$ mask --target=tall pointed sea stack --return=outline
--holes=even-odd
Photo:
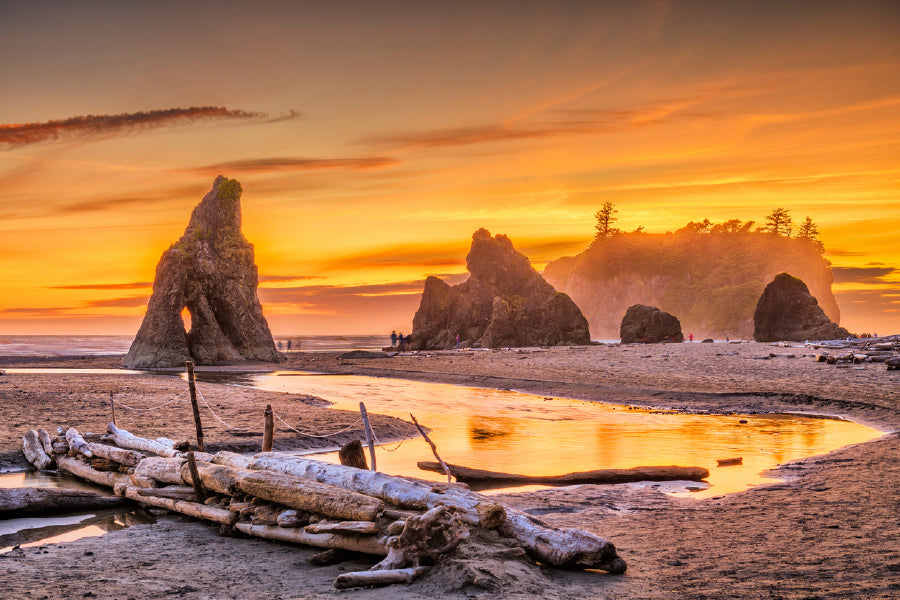
[[[248,360],[281,361],[257,296],[258,276],[253,247],[241,233],[241,187],[238,181],[218,176],[211,190],[194,210],[183,236],[163,254],[158,264],[149,306],[139,331],[124,361],[124,365],[131,368],[146,368],[180,366],[188,360],[203,364]],[[191,329],[186,333],[181,314],[186,307],[191,317]]]
[[[458,334],[462,345],[490,347],[517,347],[521,346],[587,344],[590,340],[587,321],[578,308],[566,294],[558,292],[533,269],[527,257],[516,251],[511,242],[505,235],[492,236],[486,229],[479,229],[474,235],[467,261],[470,277],[463,283],[451,287],[439,278],[431,276],[427,278],[420,306],[414,317],[411,345],[415,349],[448,349],[454,347]]]

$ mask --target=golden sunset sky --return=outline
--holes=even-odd
[[[472,233],[480,227],[507,234],[540,271],[548,261],[585,250],[593,234],[594,213],[606,200],[616,203],[620,228],[665,232],[692,220],[763,219],[775,207],[787,208],[796,222],[812,216],[835,268],[835,292],[848,330],[900,333],[900,2],[267,2],[0,2],[0,333],[136,333],[160,254],[183,233],[191,211],[221,173],[243,184],[244,233],[256,248],[264,309],[274,334],[407,333],[427,274],[461,279]]]

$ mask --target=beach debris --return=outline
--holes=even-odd
[[[766,287],[759,299],[754,314],[754,340],[760,342],[819,340],[850,336],[849,332],[829,319],[803,281],[786,273],[780,273]]]
[[[84,439],[73,427],[66,431],[68,440],[80,449],[52,455],[60,470],[113,489],[116,496],[221,524],[224,535],[231,532],[337,550],[358,552],[383,558],[368,571],[344,574],[334,585],[341,588],[412,581],[440,562],[477,532],[481,543],[500,544],[503,552],[513,547],[539,563],[554,567],[604,570],[617,575],[627,568],[611,542],[586,531],[553,527],[533,517],[469,490],[464,484],[449,484],[402,477],[268,451],[251,457],[229,452],[183,454],[165,444],[139,437],[110,423],[107,441],[119,440],[141,448],[147,455],[131,466],[138,454],[134,448],[96,448],[102,444],[77,442]],[[152,455],[154,449],[165,455]],[[36,432],[32,438],[40,445]]]
[[[699,467],[663,466],[647,466],[624,469],[605,469],[570,473],[562,475],[530,476],[477,469],[451,464],[445,465],[457,480],[484,489],[492,487],[541,484],[546,485],[605,484],[616,484],[641,481],[701,481],[709,477],[710,473],[706,468]],[[444,467],[437,463],[428,461],[421,461],[416,464],[422,470],[437,472],[444,472]]]
[[[0,488],[0,519],[5,519],[39,515],[44,516],[61,513],[88,510],[97,510],[115,507],[124,503],[124,499],[117,496],[103,495],[93,491],[61,488],[39,487],[23,487],[21,488]]]
[[[892,358],[885,361],[888,370],[900,370],[900,357]]]
[[[743,461],[742,457],[734,457],[736,458],[720,459],[717,460],[717,464],[719,467],[730,466],[742,465]]]
[[[452,286],[434,276],[427,277],[419,307],[414,316],[410,347],[414,350],[447,350],[455,348],[509,348],[516,347],[586,345],[590,343],[588,323],[578,307],[567,295],[559,292],[532,267],[528,258],[516,250],[508,237],[501,234],[494,236],[483,227],[474,233],[466,262],[470,276],[465,282]]]
[[[23,452],[27,460],[39,470],[43,470],[48,468],[54,463],[54,459],[50,455],[51,453],[47,452],[44,445],[41,441],[38,431],[31,429],[23,436]]]
[[[253,247],[241,232],[241,186],[238,181],[219,176],[201,202],[195,207],[182,237],[164,252],[157,266],[152,295],[141,326],[123,362],[128,368],[151,368],[180,366],[189,359],[200,365],[229,361],[259,360],[275,363],[283,360],[276,347],[257,296],[258,276]],[[190,331],[186,332],[181,313],[185,308],[190,314]]]
[[[683,342],[684,338],[678,318],[655,307],[638,304],[629,307],[623,317],[620,326],[620,338],[622,344],[640,343]]]
[[[361,441],[357,439],[349,442],[340,448],[339,455],[339,460],[342,465],[348,466],[368,471],[368,467]]]

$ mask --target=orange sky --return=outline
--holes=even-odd
[[[833,261],[843,325],[853,331],[900,332],[900,8],[896,2],[517,2],[426,3],[308,2],[0,3],[0,291],[0,333],[136,333],[160,253],[180,236],[193,209],[219,173],[242,181],[245,235],[255,244],[265,313],[275,334],[374,333],[409,329],[424,276],[461,274],[471,234],[480,227],[508,235],[539,270],[550,260],[583,250],[593,234],[593,214],[605,200],[617,204],[622,229],[673,230],[690,220],[763,219],[775,206],[789,209],[796,222],[812,216]]]

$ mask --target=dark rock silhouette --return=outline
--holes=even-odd
[[[427,277],[420,305],[413,321],[411,349],[447,349],[455,347],[458,334],[461,346],[508,347],[587,344],[590,340],[587,321],[568,296],[557,291],[532,268],[528,258],[515,250],[510,240],[504,235],[492,236],[486,229],[479,229],[474,235],[467,261],[470,276],[467,281],[452,287],[437,277]]]
[[[671,342],[679,343],[683,342],[684,338],[678,318],[655,307],[636,304],[628,308],[621,322],[620,331],[621,343],[648,343]]]
[[[847,330],[839,326],[828,318],[803,281],[786,273],[780,273],[767,286],[759,299],[754,316],[754,340],[761,342],[784,341],[825,340],[844,338],[850,335]]]
[[[211,190],[194,210],[183,236],[163,254],[157,266],[152,295],[140,329],[124,361],[125,367],[146,368],[180,366],[188,360],[203,364],[249,360],[278,361],[282,358],[277,351],[257,296],[258,274],[252,246],[241,233],[241,187],[238,181],[218,176]],[[185,307],[191,315],[191,329],[186,333],[181,314]]]

